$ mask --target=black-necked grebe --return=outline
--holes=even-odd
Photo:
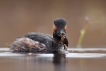
[[[22,37],[15,39],[17,40],[13,42],[10,47],[11,47],[11,51],[14,52],[36,52],[40,51],[49,52],[57,52],[62,50],[67,51],[68,44],[68,40],[66,36],[66,20],[62,18],[58,18],[55,20],[54,21],[53,36],[52,36],[48,34],[41,33],[35,32],[31,32]]]

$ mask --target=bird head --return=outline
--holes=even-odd
[[[53,34],[54,37],[60,38],[64,35],[66,35],[66,20],[62,18],[58,18],[55,20],[54,21]]]
[[[66,35],[66,20],[62,18],[56,18],[58,19],[54,20],[54,24],[52,25],[54,25],[53,30],[53,37],[57,39],[62,41],[62,43],[68,45],[68,39],[66,44],[66,38],[67,40]]]

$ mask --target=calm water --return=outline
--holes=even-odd
[[[106,48],[87,48],[83,49],[77,48],[72,48],[68,49],[69,51],[69,53],[65,55],[61,54],[35,54],[29,53],[25,54],[21,54],[8,52],[9,49],[7,48],[0,48],[0,71],[106,71]]]

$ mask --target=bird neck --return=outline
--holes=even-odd
[[[61,37],[54,35],[53,34],[53,38],[55,42],[60,42],[61,41]]]
[[[62,45],[61,37],[55,36],[53,36],[53,41],[56,46],[58,46]]]

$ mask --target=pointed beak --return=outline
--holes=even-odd
[[[63,43],[64,41],[64,40],[66,37],[65,33],[62,29],[60,32],[61,39]]]
[[[61,37],[62,43],[66,37],[63,35]]]
[[[63,35],[61,36],[61,40],[63,43],[64,45],[64,39],[65,41],[66,37],[67,36]]]
[[[63,38],[61,37],[65,36],[65,32],[62,30],[60,30],[60,37]]]

